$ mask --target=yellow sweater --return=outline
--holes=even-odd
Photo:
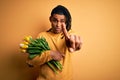
[[[39,66],[39,77],[38,75],[37,80],[72,80],[72,70],[71,57],[72,53],[69,52],[65,42],[65,39],[61,33],[59,34],[55,34],[51,32],[41,32],[38,36],[38,37],[42,37],[46,38],[47,43],[48,41],[48,45],[49,45],[51,50],[59,51],[60,52],[65,54],[65,56],[60,62],[63,66],[63,68],[61,72],[59,70],[58,74],[55,74],[51,68],[46,64],[45,63],[53,59],[51,57],[50,54],[50,50],[44,52],[39,56],[37,56],[33,59],[28,61],[35,66]],[[63,39],[60,38],[63,37]]]

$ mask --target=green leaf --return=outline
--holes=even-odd
[[[30,53],[29,58],[32,59],[38,55],[39,54],[31,54]]]
[[[31,49],[27,51],[28,53],[32,54],[36,53],[34,54],[39,54],[43,52],[43,50],[36,49],[34,50],[35,49]]]

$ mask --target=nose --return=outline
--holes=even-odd
[[[57,22],[57,27],[60,27],[61,25],[61,23],[59,22]]]

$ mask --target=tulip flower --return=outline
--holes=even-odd
[[[30,39],[33,37],[29,36],[27,36],[23,39],[27,42],[30,42]]]
[[[24,44],[21,43],[20,46],[20,48],[27,49],[28,47],[28,45]]]
[[[23,53],[26,53],[28,51],[25,49],[21,49],[19,50]]]

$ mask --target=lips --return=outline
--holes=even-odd
[[[59,28],[55,28],[55,30],[59,31],[61,29]]]

